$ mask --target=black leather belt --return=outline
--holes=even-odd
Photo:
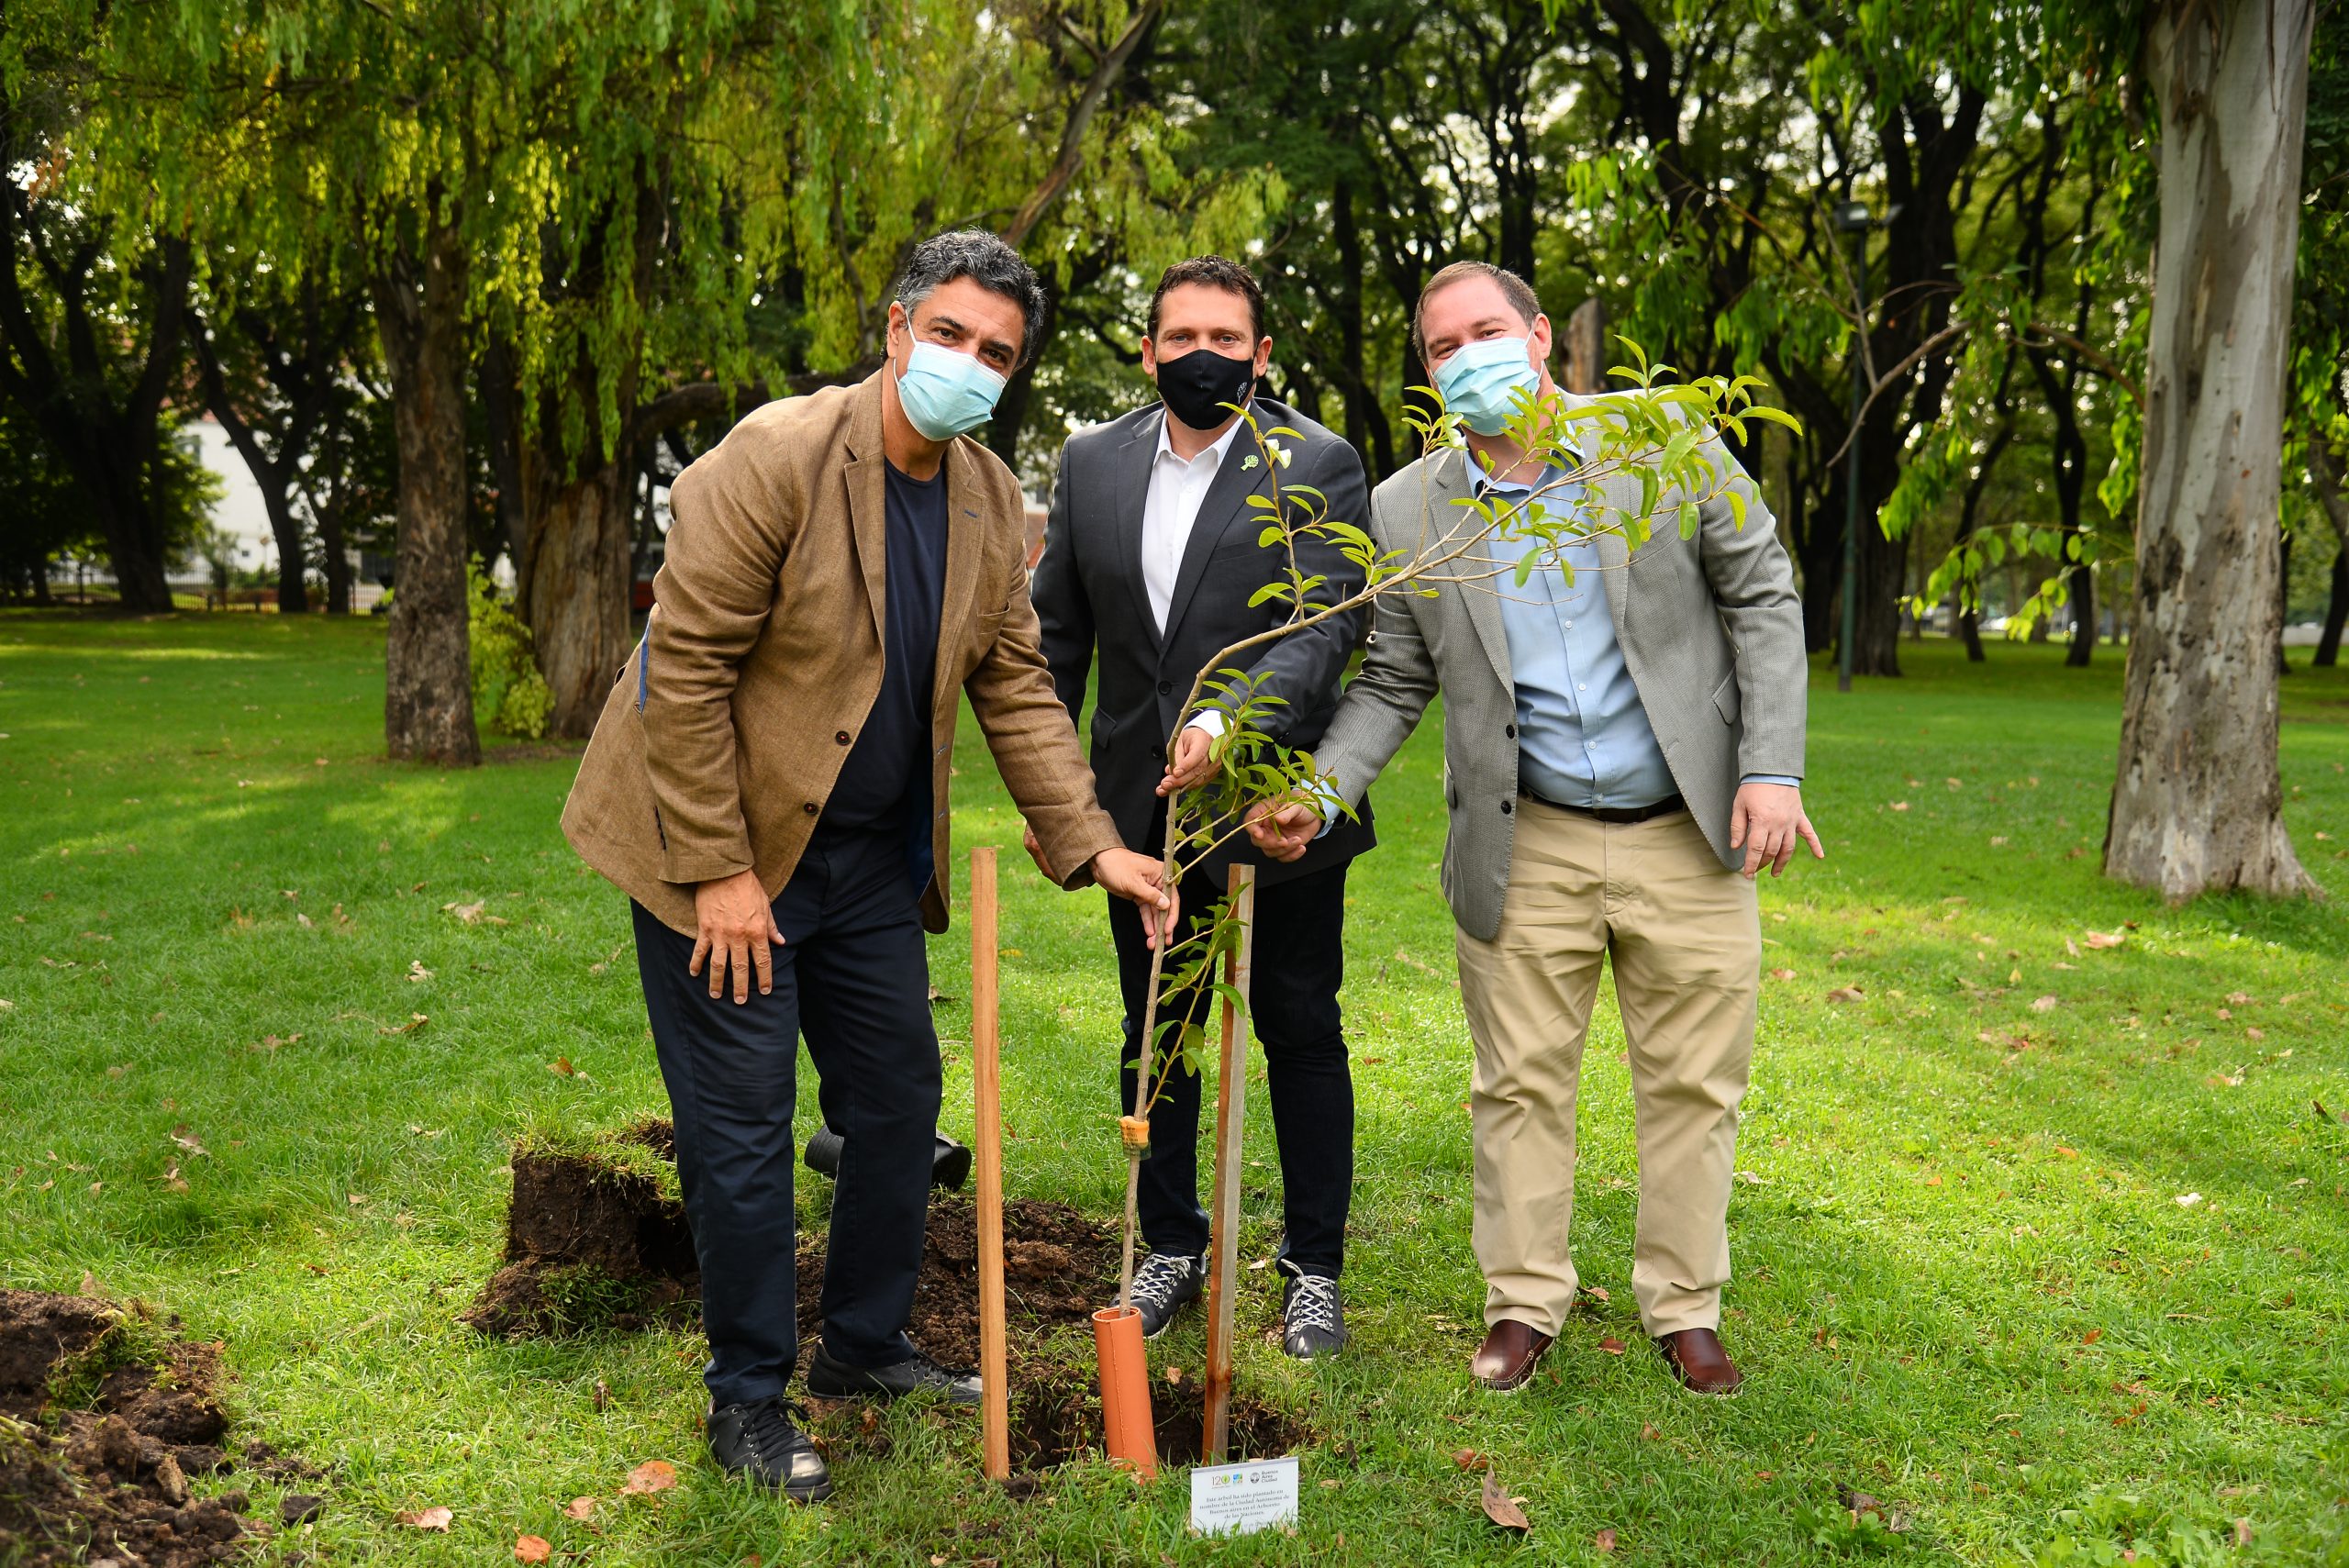
[[[1635,824],[1685,810],[1687,806],[1682,795],[1676,794],[1644,806],[1618,808],[1577,806],[1553,801],[1520,785],[1518,793],[1523,798],[1608,824],[1618,825]]]

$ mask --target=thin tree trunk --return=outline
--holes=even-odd
[[[2075,619],[2065,662],[2068,667],[2085,668],[2090,665],[2097,638],[2095,579],[2092,566],[2081,563],[2071,570],[2068,597]]]
[[[2289,616],[2289,575],[2293,541],[2293,535],[2286,530],[2281,537],[2278,556],[2277,635],[2275,644],[2276,671],[2279,677],[2289,674],[2290,670],[2283,639]]]
[[[2336,666],[2345,621],[2349,623],[2349,547],[2336,551],[2332,566],[2330,598],[2321,633],[2312,661],[2312,668],[2332,668]]]
[[[392,381],[400,473],[394,597],[387,643],[385,716],[387,748],[392,758],[470,766],[480,761],[471,683],[466,561],[465,395],[465,255],[453,225],[426,220],[419,254],[396,254],[374,278],[377,318]]]
[[[492,475],[495,492],[495,511],[504,542],[514,569],[518,601],[515,612],[527,622],[529,618],[529,597],[533,572],[529,553],[529,497],[521,452],[519,393],[514,369],[512,346],[505,333],[492,332],[484,349],[480,378]]]
[[[330,615],[350,615],[351,608],[351,573],[343,525],[346,504],[340,497],[315,514],[323,552],[326,592],[326,611]]]
[[[2312,666],[2329,668],[2335,666],[2345,620],[2349,620],[2349,495],[2343,495],[2342,467],[2321,432],[2310,432],[2308,461],[2322,507],[2335,532],[2336,539],[2327,614]]]
[[[2147,38],[2147,74],[2159,106],[2161,212],[2155,250],[2138,526],[2137,597],[2127,670],[2121,744],[2103,860],[2106,873],[2181,900],[2226,888],[2293,895],[2314,892],[2280,818],[2276,646],[2283,405],[2312,20],[2311,0],[2223,0],[2206,7],[2171,0],[2155,11]]]

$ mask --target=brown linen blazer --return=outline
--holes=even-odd
[[[675,930],[696,934],[695,884],[752,868],[772,899],[791,878],[883,680],[885,473],[882,372],[859,384],[774,402],[755,411],[676,479],[672,490],[673,522],[645,637],[618,673],[564,807],[562,831],[587,862]],[[950,525],[932,706],[933,878],[920,897],[925,929],[947,929],[951,763],[961,688],[966,693],[1008,788],[1054,866],[1076,867],[1066,885],[1089,882],[1088,862],[1122,840],[1096,798],[1093,778],[1043,659],[1026,579],[1024,499],[1010,472],[981,444],[958,438],[944,455]]]

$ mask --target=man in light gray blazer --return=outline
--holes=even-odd
[[[1546,560],[1521,588],[1511,573],[1455,583],[1379,597],[1367,651],[1315,755],[1342,798],[1354,801],[1405,741],[1439,690],[1444,695],[1447,836],[1441,884],[1455,915],[1461,989],[1474,1044],[1475,1248],[1487,1284],[1487,1336],[1470,1364],[1480,1384],[1502,1392],[1524,1385],[1572,1307],[1579,1282],[1568,1251],[1578,1069],[1603,962],[1612,959],[1633,1078],[1641,1187],[1632,1282],[1643,1325],[1685,1387],[1725,1395],[1742,1380],[1718,1338],[1738,1104],[1746,1087],[1756,1018],[1761,944],[1753,876],[1764,863],[1780,873],[1800,841],[1823,855],[1801,806],[1807,666],[1798,599],[1772,516],[1735,460],[1716,440],[1705,455],[1743,495],[1743,526],[1725,499],[1704,501],[1693,539],[1671,525],[1682,497],[1666,493],[1653,513],[1666,522],[1634,553],[1617,532],[1576,542]],[[1413,555],[1448,537],[1492,562],[1513,562],[1529,546],[1477,537],[1491,526],[1464,497],[1525,497],[1562,478],[1509,440],[1503,427],[1520,393],[1565,401],[1547,371],[1552,329],[1529,285],[1501,268],[1462,261],[1433,276],[1414,316],[1417,344],[1450,410],[1464,416],[1468,450],[1442,450],[1387,479],[1373,495],[1369,528],[1380,548]],[[1299,852],[1325,825],[1319,806],[1262,807],[1251,831],[1269,856]],[[1638,508],[1637,473],[1602,474],[1589,498],[1551,489],[1542,504]]]

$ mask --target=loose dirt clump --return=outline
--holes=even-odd
[[[241,1490],[197,1497],[189,1483],[237,1466],[219,1444],[228,1424],[217,1399],[221,1346],[182,1340],[176,1318],[159,1321],[137,1304],[126,1308],[88,1297],[0,1289],[0,1552],[13,1567],[43,1568],[79,1562],[187,1568],[226,1560],[267,1534],[270,1527],[241,1518],[250,1505]],[[316,1473],[249,1447],[243,1462],[267,1474]]]
[[[510,1338],[572,1333],[600,1328],[637,1329],[698,1300],[699,1278],[691,1236],[683,1206],[644,1165],[644,1151],[666,1159],[674,1151],[667,1123],[643,1123],[574,1151],[518,1146],[512,1160],[514,1184],[503,1266],[484,1287],[461,1320],[485,1333]]]
[[[1091,1312],[1115,1299],[1118,1260],[1116,1237],[1071,1207],[1051,1202],[1020,1199],[1006,1202],[1004,1218],[1006,1303],[1008,1337],[1016,1347],[1031,1341],[1040,1331],[1057,1326],[1089,1326]],[[929,1209],[924,1253],[907,1332],[918,1348],[947,1366],[974,1366],[979,1359],[976,1214],[972,1202],[956,1196],[934,1194]],[[797,1255],[797,1318],[802,1341],[810,1341],[819,1331],[826,1242],[820,1234],[802,1234]]]

